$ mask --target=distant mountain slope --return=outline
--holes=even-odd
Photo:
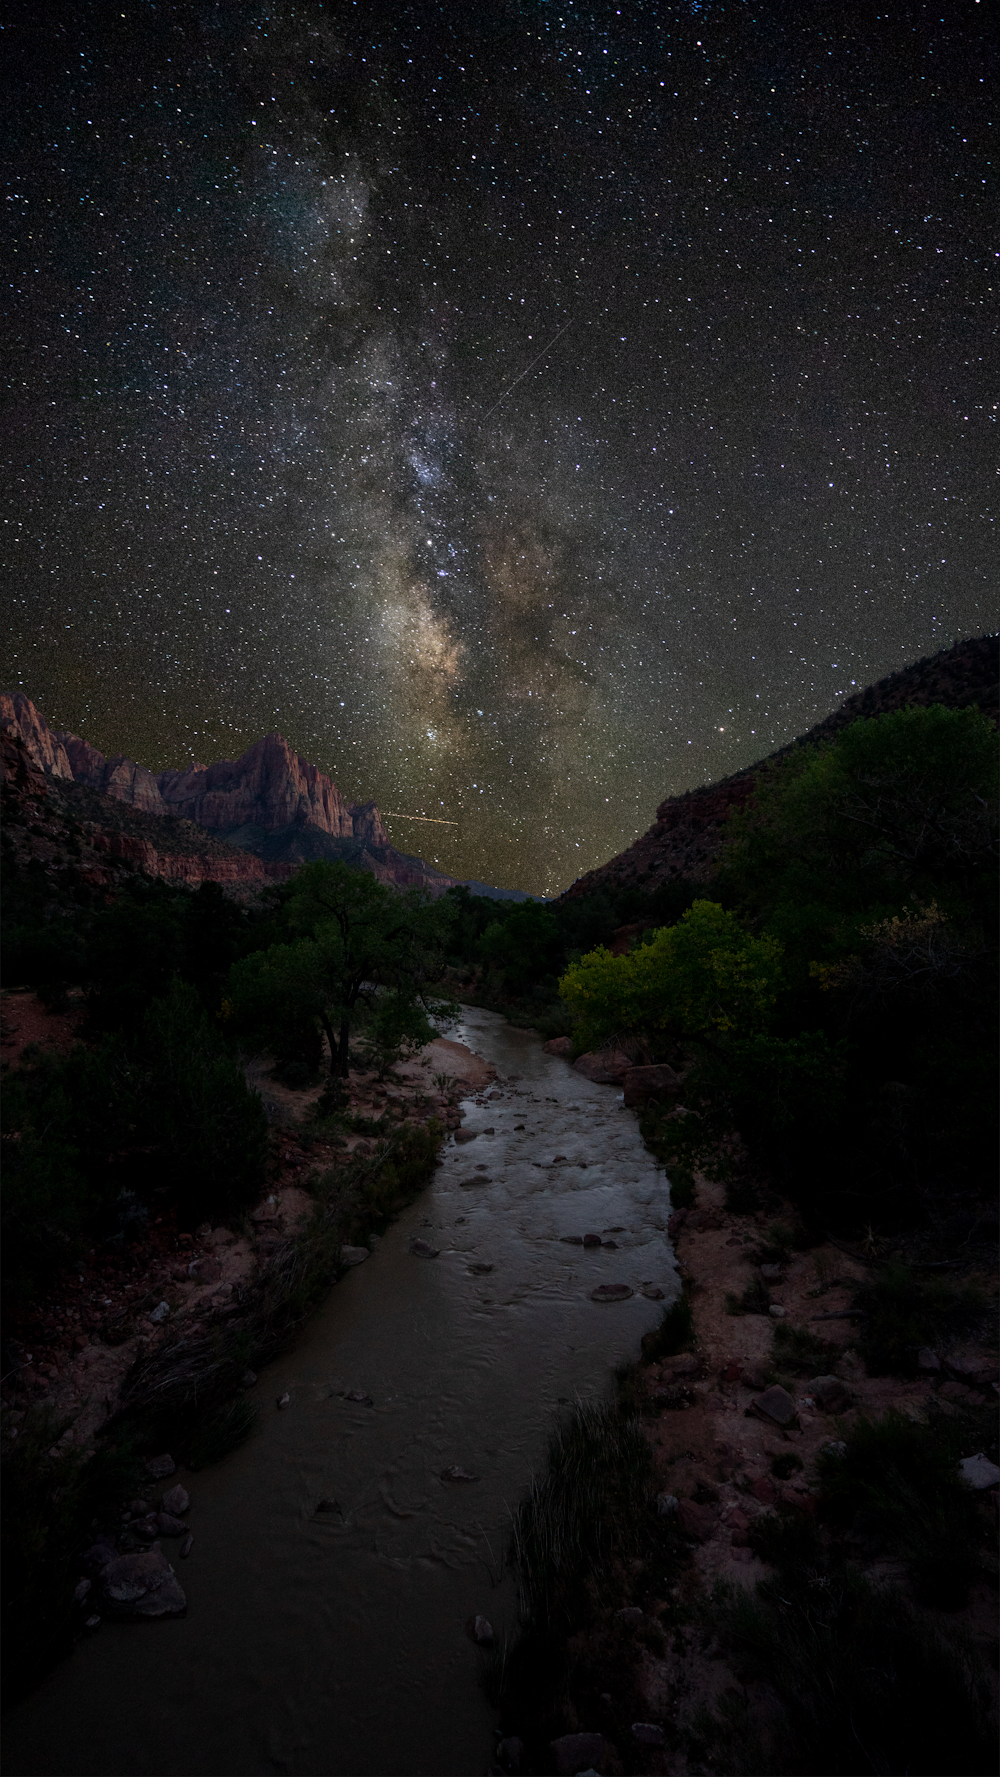
[[[989,636],[957,642],[952,648],[902,669],[847,699],[841,707],[801,737],[761,761],[714,784],[666,798],[658,807],[654,824],[631,847],[575,881],[562,898],[585,896],[603,888],[641,887],[646,893],[675,878],[707,882],[713,871],[730,809],[743,806],[751,797],[762,768],[800,746],[828,739],[857,719],[889,713],[910,705],[942,704],[951,707],[977,706],[995,722],[1000,718],[998,702],[1000,655],[997,636]]]
[[[0,798],[2,802],[4,842],[24,866],[34,861],[52,881],[91,891],[109,890],[134,870],[195,886],[208,880],[236,889],[258,889],[292,875],[294,865],[268,862],[221,841],[194,824],[171,816],[151,815],[90,786],[42,769],[19,734],[6,730],[0,734]]]
[[[157,775],[122,755],[107,757],[78,735],[52,730],[31,700],[20,692],[0,695],[0,731],[22,743],[29,758],[50,780],[84,789],[166,827],[131,831],[128,844],[145,845],[160,857],[159,875],[185,875],[187,865],[179,861],[176,870],[163,861],[175,851],[179,860],[190,855],[191,845],[177,847],[180,832],[189,827],[220,842],[226,851],[253,855],[263,867],[217,863],[223,873],[214,880],[266,880],[287,876],[300,864],[318,859],[342,860],[398,887],[422,887],[440,895],[459,880],[392,846],[375,802],[348,803],[329,777],[305,760],[275,731],[256,742],[236,760],[163,771]],[[522,891],[504,891],[469,882],[471,892],[501,899],[529,899]],[[118,833],[120,825],[106,809],[98,824]],[[203,837],[200,853],[208,860]]]

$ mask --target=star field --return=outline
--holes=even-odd
[[[26,690],[51,722],[156,768],[234,755],[274,727],[350,794],[457,827],[388,822],[395,843],[457,873],[551,894],[632,841],[663,796],[733,771],[813,724],[854,688],[996,622],[997,259],[993,118],[998,43],[977,0],[879,11],[818,3],[498,4],[164,5],[120,3],[22,13],[7,29],[7,322],[6,684]]]

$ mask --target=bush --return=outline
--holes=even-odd
[[[918,1348],[933,1346],[972,1328],[983,1312],[983,1300],[974,1289],[961,1289],[942,1279],[920,1279],[908,1266],[894,1261],[878,1271],[857,1292],[854,1300],[865,1316],[858,1344],[870,1374],[916,1374]]]
[[[182,1222],[231,1215],[252,1205],[263,1191],[267,1153],[267,1122],[261,1099],[247,1084],[243,1071],[211,1026],[194,989],[175,980],[167,996],[152,1005],[144,1018],[140,1054],[146,1070],[141,1118],[144,1131],[152,1141],[160,1168],[176,1193]]]
[[[805,1328],[780,1320],[774,1328],[772,1355],[775,1368],[783,1373],[795,1376],[816,1376],[825,1372],[839,1353],[839,1348],[822,1339]]]
[[[825,1554],[814,1527],[804,1520],[769,1517],[752,1533],[754,1547],[778,1572],[750,1593],[740,1588],[717,1588],[708,1614],[710,1626],[753,1696],[728,1700],[708,1728],[715,1768],[760,1777],[867,1777],[873,1773],[905,1773],[920,1777],[995,1771],[995,1752],[985,1675],[960,1650],[947,1649],[890,1588],[875,1586]]]
[[[928,1603],[955,1609],[964,1603],[976,1567],[979,1532],[976,1495],[958,1477],[959,1440],[942,1426],[932,1428],[912,1423],[893,1410],[874,1422],[861,1417],[852,1429],[845,1457],[824,1456],[820,1465],[823,1499],[836,1521],[855,1522],[880,1544],[907,1561],[919,1596]]]
[[[568,968],[558,988],[575,1017],[574,1039],[587,1050],[609,1041],[638,1035],[659,1049],[682,1040],[738,1032],[746,1035],[769,1024],[782,978],[781,946],[769,936],[756,937],[718,903],[699,899],[674,926],[657,931],[635,951],[617,957],[601,947]]]

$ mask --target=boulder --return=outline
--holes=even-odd
[[[573,1046],[571,1038],[567,1036],[553,1038],[543,1044],[543,1052],[555,1056],[562,1056],[568,1058],[572,1053]]]
[[[692,1231],[718,1230],[724,1227],[723,1215],[718,1211],[713,1209],[691,1209],[686,1216],[686,1226]]]
[[[364,1263],[370,1255],[368,1247],[350,1246],[346,1245],[341,1248],[341,1263],[346,1267],[353,1267]]]
[[[599,1286],[590,1293],[590,1300],[600,1303],[622,1301],[632,1296],[633,1292],[629,1285],[623,1284],[608,1284]]]
[[[996,1486],[1000,1481],[1000,1468],[986,1457],[985,1453],[980,1453],[960,1461],[958,1467],[962,1479],[975,1490],[980,1491]]]
[[[630,1067],[624,1075],[624,1102],[626,1106],[636,1106],[650,1099],[676,1098],[681,1091],[682,1081],[675,1071],[666,1064]]]
[[[102,1570],[100,1585],[106,1608],[112,1615],[152,1617],[181,1614],[186,1608],[186,1599],[170,1565],[159,1549],[153,1549],[117,1557]]]
[[[493,1627],[485,1617],[477,1614],[466,1623],[466,1630],[472,1640],[479,1646],[492,1646],[495,1639]]]
[[[621,1084],[632,1065],[630,1058],[618,1050],[604,1050],[585,1053],[573,1063],[573,1069],[594,1083]]]
[[[197,1281],[202,1284],[206,1284],[220,1281],[223,1275],[221,1263],[217,1259],[211,1258],[206,1258],[195,1263],[192,1269]]]
[[[510,1736],[499,1743],[498,1754],[502,1767],[514,1777],[518,1777],[527,1769],[527,1751],[524,1743],[518,1736]]]
[[[174,1516],[180,1516],[188,1510],[190,1505],[190,1498],[184,1487],[179,1484],[163,1494],[161,1502],[161,1510]]]
[[[634,1740],[641,1745],[653,1747],[662,1747],[664,1743],[664,1730],[661,1725],[641,1722],[631,1723],[631,1731]]]
[[[412,1255],[432,1259],[439,1256],[439,1249],[432,1248],[427,1242],[418,1238],[410,1243],[409,1251]]]
[[[155,1522],[158,1533],[165,1536],[184,1536],[187,1531],[187,1527],[182,1520],[169,1513],[162,1511],[156,1514]]]
[[[717,1522],[715,1515],[710,1508],[694,1501],[681,1499],[678,1504],[677,1519],[682,1531],[696,1540],[703,1543],[709,1541],[715,1531]]]
[[[459,1128],[455,1130],[453,1138],[456,1143],[462,1144],[474,1141],[477,1137],[477,1131]]]
[[[812,1379],[807,1385],[807,1391],[821,1411],[829,1415],[846,1411],[850,1404],[850,1397],[843,1381],[833,1375],[824,1375]]]
[[[607,1764],[607,1748],[603,1735],[596,1733],[575,1733],[561,1736],[550,1743],[555,1770],[559,1777],[576,1777],[576,1774],[591,1769],[600,1772]]]
[[[700,1371],[700,1361],[696,1354],[691,1352],[683,1352],[664,1358],[660,1366],[661,1375],[666,1379],[682,1376],[694,1376]]]
[[[152,1479],[157,1480],[166,1478],[174,1473],[176,1466],[172,1457],[168,1454],[164,1454],[148,1459],[144,1465],[146,1472]]]
[[[752,1404],[748,1411],[783,1429],[796,1421],[796,1410],[794,1401],[787,1391],[776,1384],[764,1391]]]
[[[944,1357],[944,1366],[955,1379],[966,1385],[982,1385],[997,1381],[999,1374],[996,1355],[975,1350],[953,1349]]]

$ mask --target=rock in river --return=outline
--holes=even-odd
[[[344,1266],[351,1267],[364,1263],[370,1256],[370,1250],[366,1247],[344,1245],[341,1249],[341,1262]]]
[[[409,1251],[413,1255],[431,1259],[439,1256],[439,1249],[432,1248],[427,1242],[418,1238],[410,1243]]]
[[[633,1292],[630,1286],[623,1284],[607,1284],[599,1286],[590,1292],[590,1300],[600,1303],[622,1301],[631,1297]]]
[[[462,1144],[474,1141],[477,1137],[478,1131],[463,1129],[459,1129],[454,1132],[454,1141],[458,1144]]]
[[[442,1471],[441,1479],[450,1482],[464,1482],[469,1483],[478,1481],[479,1477],[458,1465],[454,1465]]]
[[[190,1498],[185,1488],[179,1484],[163,1494],[161,1502],[161,1510],[174,1516],[180,1516],[188,1510],[190,1505]]]

